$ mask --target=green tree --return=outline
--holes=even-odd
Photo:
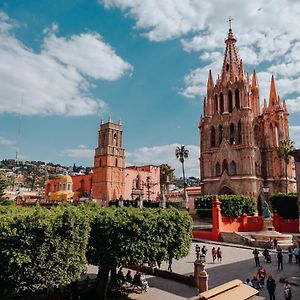
[[[191,240],[191,232],[192,224],[191,219],[187,212],[181,212],[175,209],[147,209],[125,208],[103,208],[93,221],[91,225],[91,231],[87,255],[89,263],[100,266],[98,276],[99,281],[98,290],[100,299],[106,299],[106,295],[108,286],[109,272],[113,279],[116,272],[116,267],[121,266],[127,266],[133,264],[141,264],[150,260],[154,260],[158,257],[165,259],[170,256],[177,258],[187,255]]]
[[[5,191],[6,185],[7,187],[7,181],[4,176],[0,175],[0,201],[6,200],[7,198]]]
[[[294,143],[294,142],[288,139],[286,140],[284,140],[280,141],[278,147],[276,147],[276,150],[278,158],[283,160],[285,164],[285,168],[286,186],[286,194],[288,191],[288,165],[290,161],[291,155],[291,153],[295,150]]]
[[[32,292],[50,287],[58,287],[61,285],[66,285],[78,279],[86,265],[86,256],[85,256],[90,226],[88,219],[82,211],[75,207],[68,205],[63,205],[49,210],[38,207],[31,208],[17,207],[9,207],[9,213],[0,208],[0,251],[1,255],[0,266],[0,299],[8,294],[24,292]]]
[[[185,159],[187,159],[189,155],[189,150],[184,147],[186,146],[183,145],[181,146],[177,146],[176,150],[175,151],[176,158],[180,161],[182,165],[182,169],[184,185],[184,194],[183,199],[184,197],[185,207],[187,207],[188,206],[186,196],[186,185],[185,174],[184,163]]]

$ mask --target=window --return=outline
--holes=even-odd
[[[224,98],[223,93],[220,93],[220,114],[223,114],[224,112]]]
[[[230,175],[236,175],[237,173],[237,166],[235,162],[233,160],[230,164]]]
[[[217,162],[215,167],[216,171],[216,176],[220,176],[221,174],[221,170],[219,162]]]
[[[229,113],[232,113],[233,107],[233,95],[230,89],[228,92],[228,109]]]
[[[117,135],[118,134],[114,133],[113,138],[113,143],[116,147],[117,145]]]
[[[238,108],[240,108],[240,100],[239,93],[239,89],[236,89],[235,92],[235,106]]]
[[[279,146],[279,142],[278,129],[277,124],[276,124],[274,132],[275,134],[275,146],[278,147]]]
[[[218,113],[218,95],[215,95],[215,112]]]
[[[226,170],[228,173],[228,163],[226,159],[224,159],[222,163],[222,172],[223,174]]]
[[[118,159],[116,157],[115,162],[115,166],[118,167]]]
[[[215,129],[212,125],[211,130],[211,147],[215,147],[216,146],[215,139]]]
[[[235,128],[234,130],[234,125],[232,122],[230,125],[230,144],[235,144],[235,139],[234,134]]]
[[[239,145],[242,141],[242,134],[241,121],[239,121],[238,124],[238,143]]]
[[[219,146],[222,142],[223,138],[223,129],[222,125],[219,125]]]
[[[100,157],[99,164],[100,168],[102,165],[102,159]]]

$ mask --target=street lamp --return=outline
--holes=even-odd
[[[196,256],[196,259],[199,260],[201,256],[200,255],[200,247],[197,243],[195,247]]]
[[[269,205],[269,196],[268,198],[270,189],[268,186],[264,186],[266,187],[263,187],[263,191],[265,196],[265,200]]]

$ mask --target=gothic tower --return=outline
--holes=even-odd
[[[288,138],[288,115],[285,104],[281,104],[276,90],[274,77],[272,77],[270,95],[269,106],[265,105],[262,115],[260,111],[259,87],[255,70],[251,80],[243,67],[242,61],[239,57],[236,47],[236,41],[231,28],[225,41],[226,46],[221,74],[214,83],[211,71],[209,71],[207,86],[207,96],[204,100],[203,116],[201,116],[199,125],[200,133],[200,150],[201,182],[203,194],[241,194],[252,196],[255,200],[264,198],[263,187],[269,186],[270,193],[285,190],[282,185],[285,173],[283,163],[278,160],[275,149],[279,141]],[[291,162],[288,175],[290,182],[294,182],[294,172]],[[290,184],[290,190],[294,190],[294,184]]]
[[[98,139],[98,146],[95,150],[93,174],[93,182],[92,191],[94,199],[109,201],[113,199],[118,199],[124,195],[124,180],[125,158],[124,150],[122,147],[122,125],[120,121],[118,124],[113,123],[110,118],[105,124],[101,121]]]

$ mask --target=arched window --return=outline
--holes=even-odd
[[[236,175],[237,173],[237,166],[235,162],[233,160],[230,164],[230,175]]]
[[[233,95],[230,89],[228,92],[228,109],[229,113],[232,113],[233,107]]]
[[[215,112],[218,113],[218,96],[216,93],[215,98]]]
[[[102,144],[102,146],[105,146],[105,141],[106,135],[104,133],[102,137],[103,137]]]
[[[100,168],[102,165],[102,159],[100,157],[99,164]]]
[[[239,121],[238,124],[238,143],[239,145],[242,141],[242,132],[241,121]]]
[[[230,144],[235,144],[235,140],[234,131],[235,131],[234,128],[235,130],[234,125],[232,122],[230,125]]]
[[[118,159],[116,157],[115,162],[115,166],[118,167]]]
[[[275,136],[275,146],[278,147],[279,145],[279,141],[278,128],[276,123],[274,130]]]
[[[216,176],[220,176],[221,174],[221,170],[219,162],[217,162],[215,167],[216,175]]]
[[[215,139],[215,129],[213,125],[211,128],[211,147],[215,147],[216,146]]]
[[[235,92],[235,106],[238,108],[240,108],[240,100],[239,93],[239,89],[236,89]]]
[[[226,159],[224,159],[222,163],[222,173],[225,171],[229,172],[228,171],[228,163]]]
[[[219,125],[219,146],[222,142],[223,138],[223,126],[221,125]]]
[[[223,114],[224,112],[224,97],[222,91],[220,94],[220,114]]]
[[[117,145],[117,135],[118,134],[114,133],[113,138],[113,143],[116,147]]]

